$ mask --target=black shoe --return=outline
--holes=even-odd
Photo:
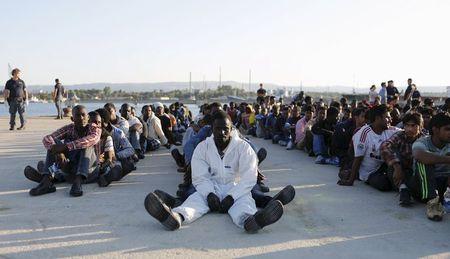
[[[258,164],[262,163],[265,159],[267,155],[267,150],[264,148],[260,148],[257,153],[258,160]]]
[[[291,185],[289,185],[284,188],[271,199],[280,201],[283,205],[285,205],[289,203],[294,199],[295,195],[295,190],[293,186]]]
[[[261,192],[265,193],[270,192],[270,191],[269,187],[265,186],[264,183],[260,182],[259,185]]]
[[[23,125],[18,128],[16,129],[19,130],[25,130],[25,126]]]
[[[245,221],[244,228],[247,232],[252,233],[256,232],[266,226],[274,223],[280,219],[283,214],[283,206],[281,202],[277,200],[268,203],[268,205],[263,209],[257,212],[252,216],[248,217]]]
[[[410,193],[408,189],[406,188],[401,188],[400,191],[399,205],[405,207],[412,205],[412,201]]]
[[[180,189],[187,188],[190,186],[190,183],[184,182],[178,185],[178,186]]]
[[[70,192],[70,195],[74,197],[79,197],[83,195],[82,184],[80,183],[74,182],[72,185]]]
[[[144,204],[146,209],[149,214],[160,222],[165,227],[170,230],[175,230],[181,227],[181,217],[178,213],[174,213],[167,205],[163,203],[159,197],[154,193],[149,193],[145,199]]]
[[[14,131],[15,130],[13,126],[9,128],[10,131]]]
[[[162,202],[166,204],[168,207],[173,208],[180,204],[179,203],[177,198],[163,191],[159,190],[155,190],[154,193],[155,194],[160,198]]]
[[[48,183],[39,183],[39,185],[29,191],[29,194],[32,196],[36,196],[43,195],[48,193],[52,193],[56,191],[56,187],[50,182],[46,182]]]
[[[41,182],[43,177],[39,172],[39,171],[34,168],[30,166],[26,166],[24,170],[24,174],[26,178],[32,181],[39,183]]]
[[[178,149],[176,148],[174,148],[171,152],[171,154],[175,161],[178,167],[180,167],[180,168],[185,166],[182,160],[183,160],[183,158]]]
[[[107,173],[103,174],[100,175],[97,182],[100,188],[101,187],[106,187],[114,180],[120,180],[122,177],[122,170],[121,166],[117,165],[114,166],[114,167],[110,169]]]
[[[136,150],[137,158],[138,156],[139,160],[141,160],[145,158],[145,156],[141,150]]]

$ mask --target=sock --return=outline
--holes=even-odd
[[[407,187],[404,183],[402,183],[399,188],[399,190],[404,189],[408,188]]]
[[[180,217],[181,221],[184,222],[185,218],[184,217],[181,213],[177,213]]]

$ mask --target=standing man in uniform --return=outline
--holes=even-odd
[[[21,79],[20,80],[20,75],[21,71],[17,68],[12,70],[12,78],[6,82],[4,93],[4,98],[7,102],[9,106],[10,120],[10,130],[14,130],[15,124],[16,113],[18,112],[19,114],[21,126],[16,130],[21,130],[25,129],[26,120],[25,119],[25,108],[28,104],[28,94],[26,88],[25,82]]]
[[[54,90],[52,94],[53,100],[54,100],[57,111],[57,115],[56,119],[63,119],[63,115],[62,106],[63,98],[65,94],[65,90],[63,85],[60,83],[59,79],[55,79],[55,85]]]

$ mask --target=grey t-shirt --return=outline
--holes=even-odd
[[[432,142],[431,136],[425,136],[415,141],[412,147],[413,152],[416,150],[421,150],[432,153],[442,156],[449,155],[450,157],[450,143],[447,143],[444,147],[440,149],[434,146]],[[433,167],[435,167],[435,172],[440,173],[450,174],[450,166],[446,164],[437,164]]]
[[[64,87],[61,83],[57,83],[55,86],[56,93],[55,98],[55,100],[62,100],[64,93]]]

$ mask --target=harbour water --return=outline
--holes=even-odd
[[[56,109],[54,103],[30,103],[28,107],[26,107],[26,116],[51,116],[56,115]],[[86,107],[88,111],[91,111],[103,107],[104,103],[98,102],[88,102],[84,103],[79,103]],[[185,104],[191,111],[194,116],[199,113],[199,107],[194,104]],[[9,116],[8,108],[6,104],[2,104],[0,107],[0,116]],[[137,110],[138,114],[140,114],[141,109],[143,105],[146,105],[146,103],[136,105],[132,104]],[[117,109],[121,108],[120,107],[121,103],[114,103]],[[162,104],[169,106],[171,103],[164,103]]]

